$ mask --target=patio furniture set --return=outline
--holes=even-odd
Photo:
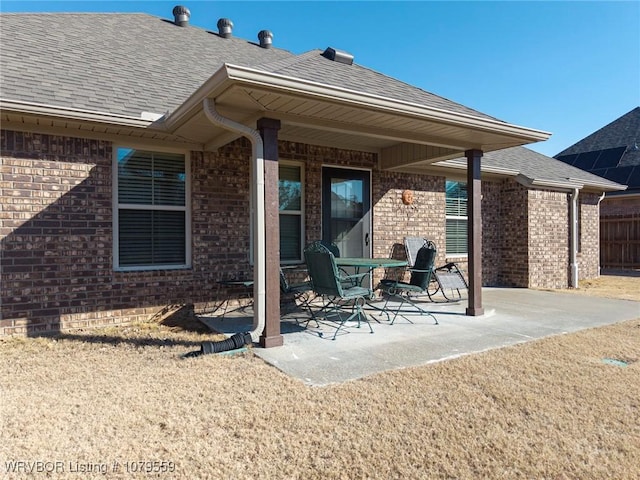
[[[438,324],[436,317],[417,301],[427,299],[433,301],[432,297],[439,292],[446,301],[460,300],[469,286],[458,267],[453,262],[435,269],[436,246],[431,240],[415,237],[405,237],[406,260],[393,258],[359,258],[341,257],[337,245],[318,241],[309,244],[304,251],[306,266],[305,274],[308,280],[298,283],[289,283],[286,267],[280,267],[280,287],[282,298],[288,298],[291,305],[297,306],[310,315],[302,323],[314,322],[320,328],[320,322],[334,324],[333,341],[352,321],[358,329],[364,322],[369,328],[370,333],[374,333],[371,323],[371,316],[367,310],[375,310],[391,324],[400,316],[411,322],[405,314],[408,307],[421,315],[430,316]],[[213,307],[210,314],[222,309],[222,317],[228,314],[229,297],[241,289],[240,296],[251,297],[254,281],[247,279],[227,279],[217,282],[229,295]],[[375,289],[370,286],[371,272],[377,268],[384,268],[387,273]],[[376,293],[378,288],[385,302],[381,305]],[[408,272],[409,280],[403,280],[404,272]]]

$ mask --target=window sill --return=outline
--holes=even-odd
[[[191,269],[191,265],[166,265],[162,266],[148,266],[126,267],[115,267],[114,272],[124,273],[133,272],[155,271],[162,270],[182,270]]]
[[[468,261],[468,254],[457,254],[453,255],[445,255],[445,260],[447,263],[451,262],[455,263],[456,262],[464,262]]]

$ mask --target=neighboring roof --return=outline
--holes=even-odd
[[[481,163],[483,172],[514,176],[523,184],[531,186],[566,189],[577,188],[585,188],[601,191],[613,191],[624,190],[624,186],[567,164],[524,147],[514,147],[485,153],[482,158]],[[466,158],[458,158],[437,163],[433,165],[462,168],[466,167]]]
[[[62,13],[52,14],[1,14],[0,43],[2,50],[0,65],[2,98],[51,105],[139,117],[142,112],[164,113],[175,109],[225,63],[242,66],[253,66],[265,71],[420,104],[449,111],[485,118],[494,118],[356,64],[350,66],[327,60],[319,49],[299,55],[277,48],[266,49],[240,38],[223,38],[216,33],[192,26],[180,27],[169,21],[145,14]]]
[[[640,193],[640,107],[636,107],[629,112],[559,153],[555,156],[558,160],[629,187],[624,193]]]

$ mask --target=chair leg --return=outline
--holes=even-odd
[[[437,318],[429,311],[425,310],[413,301],[411,299],[408,293],[405,295],[399,293],[395,293],[394,296],[400,299],[400,304],[395,312],[393,319],[389,325],[393,325],[395,321],[398,314],[410,323],[413,324],[413,322],[408,318],[400,313],[403,305],[406,303],[410,304],[423,314],[425,314],[433,318],[436,325],[439,325]]]

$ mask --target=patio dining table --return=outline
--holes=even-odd
[[[335,259],[336,265],[341,268],[347,267],[351,267],[355,268],[355,273],[360,274],[361,269],[367,269],[366,273],[370,273],[377,268],[405,268],[408,264],[407,260],[396,259],[385,257],[387,258],[339,257]],[[388,319],[390,314],[383,308],[378,307],[369,302],[368,301],[370,307],[386,314]],[[374,300],[373,296],[370,300]]]
[[[338,268],[351,267],[355,269],[355,274],[359,275],[362,269],[368,270],[361,273],[370,273],[377,268],[402,268],[407,266],[408,262],[404,260],[389,258],[381,258],[339,257],[334,259]],[[363,276],[360,281],[362,281]]]
[[[358,274],[360,269],[365,268],[371,271],[376,268],[382,268],[405,267],[408,265],[408,261],[404,260],[389,258],[381,258],[339,257],[335,259],[337,267],[355,267]]]

